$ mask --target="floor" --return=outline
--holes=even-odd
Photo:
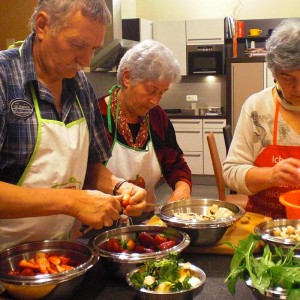
[[[217,188],[215,185],[208,185],[194,184],[192,190],[192,198],[202,198],[218,199],[218,195]],[[156,189],[156,194],[157,202],[158,204],[163,203],[165,202],[172,191],[170,187],[165,183],[161,185]]]

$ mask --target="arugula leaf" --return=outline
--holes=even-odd
[[[289,300],[300,299],[300,259],[294,259],[295,249],[299,247],[300,242],[285,253],[282,248],[275,246],[273,253],[267,244],[262,255],[259,259],[252,254],[258,242],[262,239],[260,235],[250,234],[245,241],[240,241],[238,247],[227,242],[228,245],[235,249],[230,266],[230,272],[224,282],[228,282],[228,289],[233,295],[235,292],[235,286],[238,279],[251,278],[252,286],[255,288],[263,295],[267,289],[277,286],[287,290]]]

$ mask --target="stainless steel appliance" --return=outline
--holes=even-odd
[[[211,75],[224,74],[224,45],[187,45],[187,52],[188,70],[188,74],[191,75],[199,74],[202,75]]]

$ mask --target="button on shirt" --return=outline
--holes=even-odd
[[[25,169],[33,152],[37,137],[37,121],[32,98],[29,86],[29,82],[33,82],[38,99],[42,117],[47,119],[63,121],[66,125],[82,116],[81,110],[76,100],[76,94],[88,123],[90,140],[89,151],[89,163],[105,162],[111,155],[102,119],[97,106],[97,99],[91,85],[82,71],[78,72],[73,79],[63,79],[63,89],[62,93],[63,105],[61,114],[56,110],[53,97],[49,90],[42,84],[38,82],[34,69],[34,64],[32,54],[32,45],[35,34],[33,32],[25,41],[21,50],[21,57],[18,48],[6,50],[0,52],[0,181],[17,184]]]

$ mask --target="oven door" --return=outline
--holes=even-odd
[[[188,75],[199,74],[207,75],[212,74],[223,74],[223,52],[221,51],[201,51],[197,52],[188,52]]]

